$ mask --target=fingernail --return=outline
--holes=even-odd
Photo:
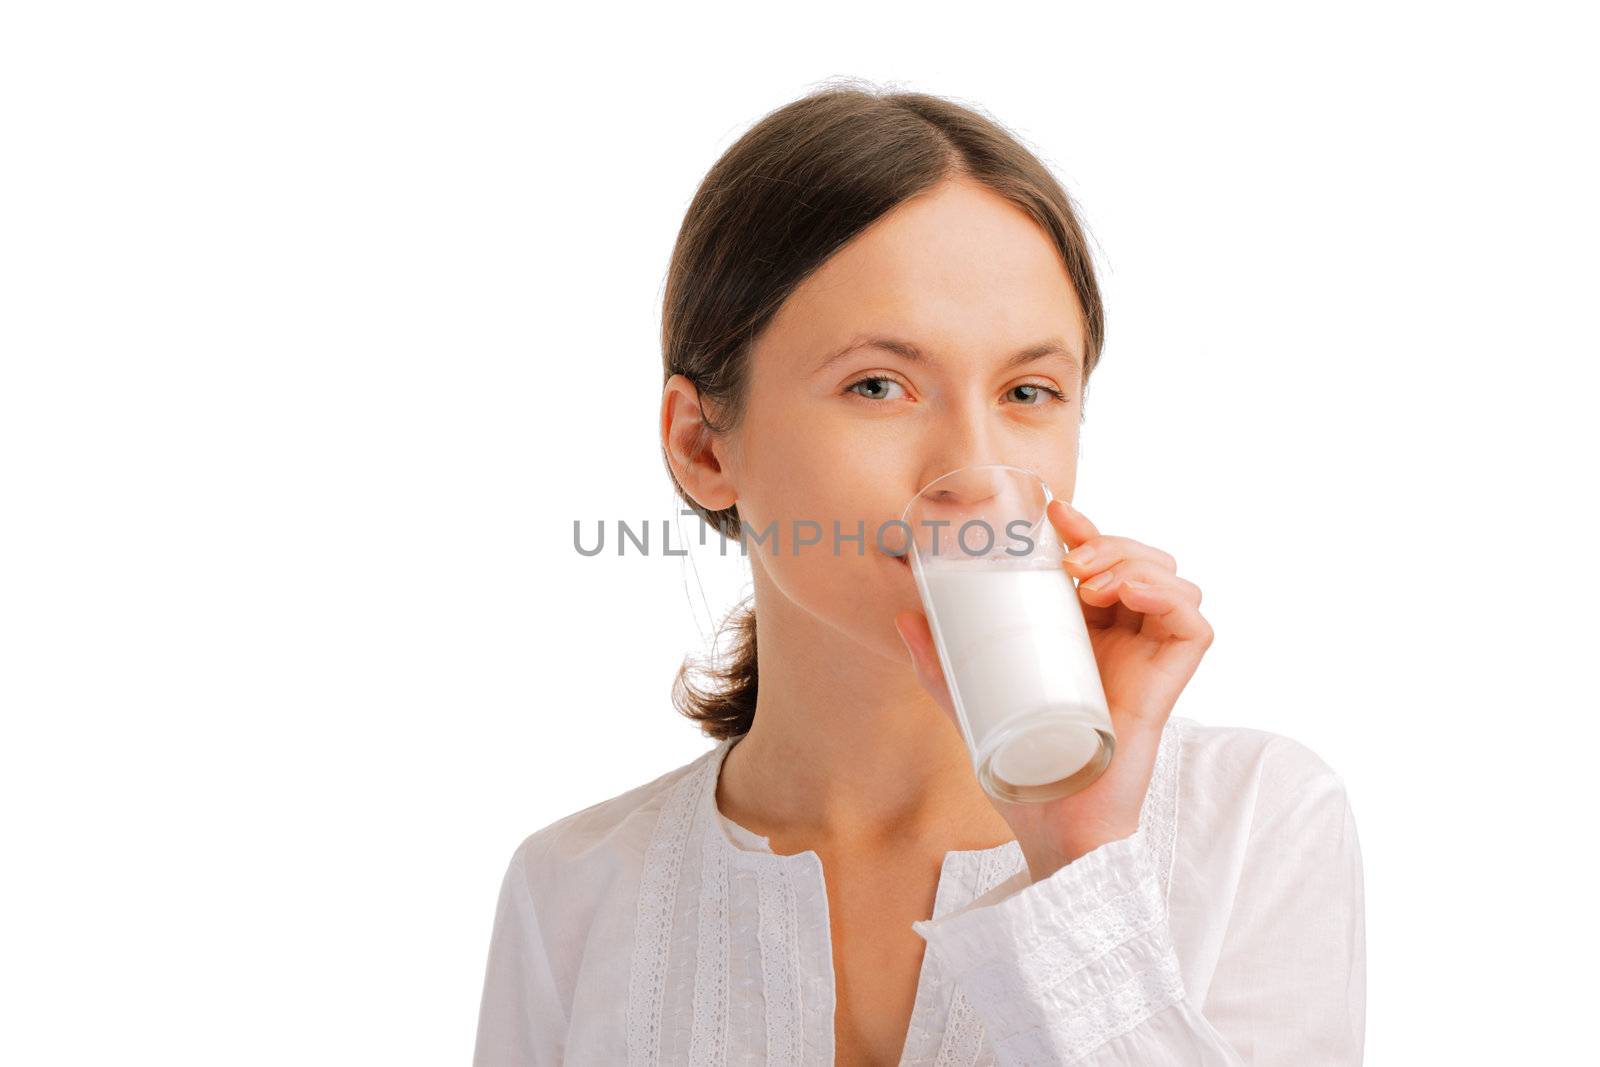
[[[1069,562],[1079,565],[1086,564],[1094,555],[1094,550],[1090,547],[1086,545],[1080,545],[1067,553],[1064,558]]]
[[[1083,583],[1083,587],[1093,590],[1097,590],[1109,584],[1114,579],[1114,573],[1111,571],[1104,571],[1094,577]]]

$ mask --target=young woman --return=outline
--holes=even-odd
[[[1356,1064],[1362,1056],[1365,999],[1363,879],[1355,826],[1340,776],[1302,743],[1260,730],[1210,726],[1171,713],[1212,638],[1197,589],[1163,549],[1107,532],[1071,506],[1085,389],[1103,347],[1103,313],[1089,253],[1069,199],[1045,166],[992,119],[934,96],[831,87],[772,112],[726,152],[698,189],[675,246],[665,297],[662,438],[666,463],[685,502],[727,537],[804,519],[877,529],[938,475],[977,462],[1037,469],[1057,494],[1049,516],[1067,545],[1118,739],[1109,769],[1080,794],[1040,805],[993,802],[980,787],[955,718],[909,567],[868,539],[864,551],[752,551],[753,604],[735,615],[735,654],[704,690],[680,671],[679,707],[719,744],[694,762],[538,830],[515,851],[499,899],[477,1037],[477,1067],[522,1064]]]

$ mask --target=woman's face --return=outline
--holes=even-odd
[[[753,535],[774,526],[779,545],[749,543],[750,560],[797,606],[888,656],[903,659],[903,648],[891,622],[896,611],[919,606],[914,581],[901,556],[904,540],[889,526],[879,547],[876,530],[900,516],[911,497],[934,478],[968,464],[994,462],[1032,468],[1043,474],[1054,495],[1071,500],[1075,482],[1085,325],[1076,295],[1054,245],[1025,212],[982,186],[951,180],[899,206],[839,251],[785,303],[753,349],[745,417],[721,453],[742,520]],[[795,521],[816,522],[802,531],[822,541],[796,549],[791,539]],[[864,544],[833,540],[834,520],[845,535],[865,530]],[[912,346],[909,353],[873,339]]]

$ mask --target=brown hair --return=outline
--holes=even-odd
[[[750,352],[755,341],[789,295],[835,252],[894,207],[946,180],[959,177],[984,185],[1026,211],[1056,244],[1086,318],[1084,386],[1104,344],[1103,309],[1089,251],[1069,196],[1044,164],[997,120],[949,100],[917,92],[882,92],[852,82],[815,91],[768,114],[740,137],[711,168],[692,199],[676,240],[665,285],[662,326],[664,380],[681,373],[698,387],[709,434],[727,433],[741,418]],[[686,658],[673,683],[674,704],[708,736],[721,740],[747,733],[753,723],[758,685],[755,612],[748,598],[731,612],[718,636],[732,632],[726,658],[718,665],[715,650],[704,670],[713,684],[704,689],[690,680],[691,661]],[[699,506],[679,484],[667,466],[679,496],[713,528],[733,541],[740,537],[737,505],[713,513]],[[728,421],[714,425],[706,403]]]

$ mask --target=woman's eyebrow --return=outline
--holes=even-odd
[[[908,362],[933,364],[937,362],[914,343],[890,337],[870,336],[855,339],[822,361],[813,373],[820,373],[847,356],[863,348],[875,348],[899,356]],[[1007,357],[1000,366],[1003,371],[1040,359],[1053,356],[1065,357],[1076,371],[1081,369],[1081,360],[1061,339],[1052,337],[1028,346]]]

